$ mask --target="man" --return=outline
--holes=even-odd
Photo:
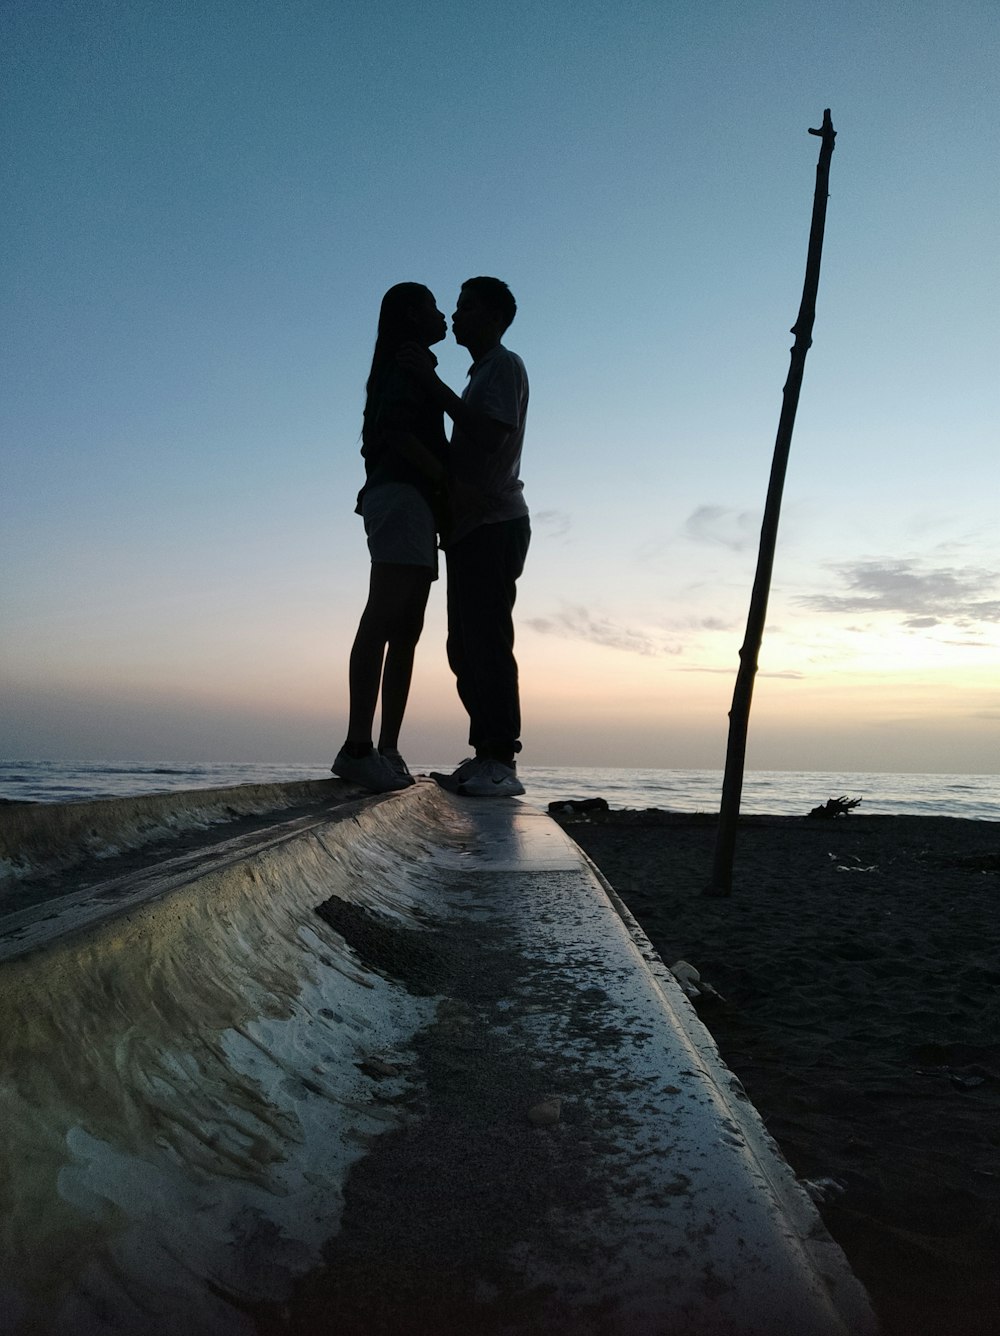
[[[428,357],[420,359],[420,376],[454,424],[449,452],[453,525],[445,539],[448,583],[448,657],[470,724],[469,740],[476,753],[449,775],[434,775],[445,788],[473,797],[513,796],[525,792],[517,776],[515,756],[521,751],[518,670],[514,652],[513,606],[530,539],[530,522],[519,473],[528,400],[528,383],[523,361],[500,342],[516,313],[516,303],[506,283],[491,277],[476,277],[464,283],[451,321],[455,339],[473,357],[468,383],[460,398],[438,378]]]

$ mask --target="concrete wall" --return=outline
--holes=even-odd
[[[459,799],[423,782],[397,795],[285,814],[230,839],[224,826],[197,847],[7,914],[0,924],[0,1107],[4,1159],[0,1190],[0,1332],[212,1336],[259,1332],[507,1336],[656,1336],[674,1328],[690,1336],[868,1336],[875,1328],[866,1297],[675,981],[597,871],[549,818],[516,802]]]
[[[403,1045],[428,1016],[431,1004],[366,966],[315,910],[332,895],[374,906],[415,926],[413,871],[449,833],[448,818],[426,798],[402,819],[398,807],[380,804],[323,824],[263,852],[214,868],[208,855],[199,873],[178,885],[165,878],[159,896],[90,930],[85,926],[0,967],[0,1115],[5,1163],[0,1193],[1,1331],[73,1332],[111,1331],[236,1333],[256,1330],[239,1306],[280,1302],[296,1277],[318,1261],[321,1243],[337,1230],[341,1183],[372,1137],[400,1121],[385,1097],[406,1078],[373,1081],[360,1064]]]

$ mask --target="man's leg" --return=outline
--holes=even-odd
[[[457,692],[470,720],[469,745],[476,746],[472,721],[477,712],[469,659],[466,650],[464,609],[474,596],[475,572],[473,565],[464,559],[462,554],[455,555],[455,549],[449,549],[446,553],[447,575],[447,630],[446,651],[449,665],[455,677]]]
[[[454,545],[448,552],[449,662],[455,673],[459,694],[470,718],[470,742],[479,754],[510,764],[520,747],[520,714],[518,672],[514,651],[514,632],[512,614],[516,596],[516,581],[522,572],[530,538],[530,524],[526,517],[481,526]]]

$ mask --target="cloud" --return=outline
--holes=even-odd
[[[756,544],[759,534],[759,515],[749,511],[740,512],[718,505],[701,505],[694,510],[684,523],[684,533],[691,541],[725,547],[736,552],[744,551]]]
[[[645,633],[619,625],[606,618],[594,615],[582,606],[572,606],[546,617],[527,619],[526,624],[540,634],[587,641],[595,644],[644,656],[678,655],[682,652],[680,647],[659,641]]]
[[[555,509],[533,511],[531,516],[532,526],[535,530],[543,529],[547,531],[547,536],[554,538],[564,537],[572,527],[572,517],[566,512]]]
[[[1000,621],[1000,599],[992,597],[1000,580],[998,572],[972,567],[923,568],[915,558],[892,561],[862,561],[834,567],[848,592],[837,595],[822,594],[801,596],[795,602],[814,611],[834,613],[896,613],[902,615],[904,625],[911,629],[927,629],[945,622],[963,628]]]
[[[707,614],[705,615],[673,616],[660,620],[658,624],[667,632],[677,637],[682,637],[688,641],[705,633],[716,634],[721,633],[735,638],[741,628],[740,623],[734,619]]]
[[[941,643],[948,645],[964,648],[983,649],[995,652],[996,647],[993,641],[971,634],[967,637],[951,639],[946,638]]]
[[[735,679],[738,671],[738,664],[727,666],[687,665],[679,671],[691,673],[704,673],[728,676]],[[755,677],[788,680],[805,680],[807,675],[799,670],[769,670],[758,669]]]

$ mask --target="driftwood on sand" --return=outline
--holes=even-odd
[[[831,819],[846,816],[852,810],[861,805],[862,798],[850,799],[845,794],[837,798],[829,798],[825,803],[810,810],[809,817]]]

